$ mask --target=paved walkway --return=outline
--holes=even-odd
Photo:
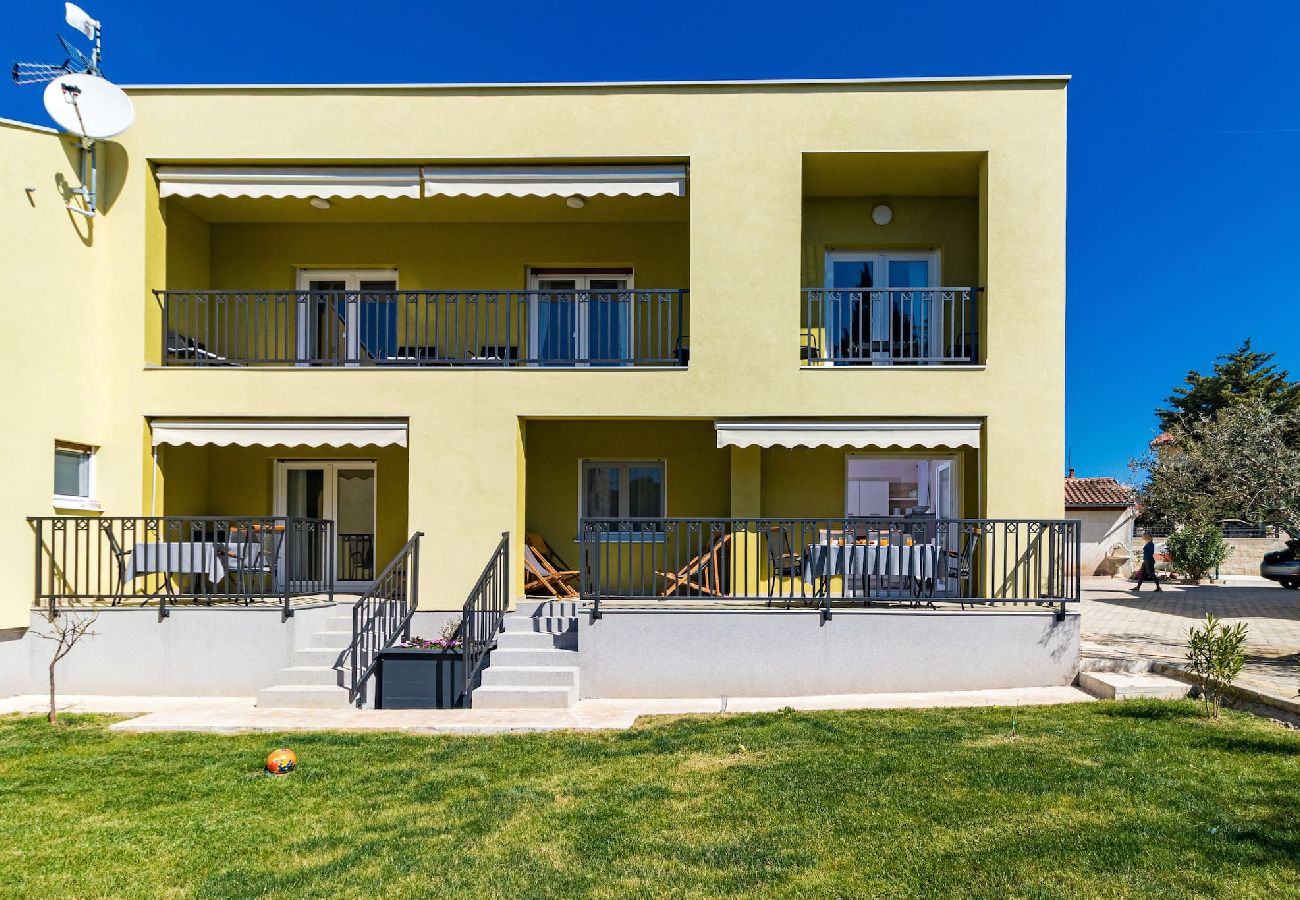
[[[1300,594],[1262,580],[1238,581],[1228,585],[1166,586],[1159,594],[1147,585],[1137,594],[1129,582],[1109,579],[1085,579],[1081,612],[1083,653],[1123,651],[1154,658],[1184,661],[1189,629],[1211,612],[1229,624],[1239,621],[1247,624],[1247,662],[1237,683],[1274,695],[1292,699],[1300,688]]]
[[[274,732],[328,730],[469,734],[561,730],[629,729],[640,715],[707,714],[775,711],[787,707],[804,710],[1008,706],[1022,706],[1088,702],[1094,699],[1075,687],[1034,688],[951,692],[843,695],[778,698],[622,700],[583,700],[570,710],[287,710],[255,708],[253,698],[101,697],[66,696],[60,699],[60,708],[69,712],[144,714],[113,725],[113,730],[138,731]],[[42,713],[47,707],[47,698],[30,695],[0,699],[0,713]]]

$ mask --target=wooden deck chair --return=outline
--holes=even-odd
[[[523,549],[525,573],[525,594],[538,588],[543,588],[556,599],[573,599],[579,597],[579,593],[570,583],[580,575],[577,570],[558,570],[534,547],[526,542]]]
[[[547,561],[554,568],[561,571],[573,570],[554,550],[540,533],[529,531],[525,531],[525,544],[535,550],[539,557]]]
[[[684,588],[691,591],[713,596],[723,596],[724,556],[732,535],[728,532],[718,538],[704,551],[692,559],[681,569],[675,573],[656,571],[656,576],[664,578],[668,584],[660,596],[667,597]]]

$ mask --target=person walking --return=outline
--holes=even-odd
[[[1137,582],[1133,590],[1140,591],[1143,582],[1148,579],[1154,582],[1156,593],[1162,590],[1159,578],[1156,573],[1155,562],[1155,546],[1151,532],[1144,533],[1145,541],[1142,553],[1142,564],[1138,572]]]

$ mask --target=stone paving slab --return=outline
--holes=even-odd
[[[1163,660],[1184,661],[1189,628],[1198,624],[1209,611],[1228,623],[1244,622],[1247,626],[1247,661],[1238,683],[1275,696],[1294,697],[1300,689],[1300,594],[1262,580],[1221,585],[1165,585],[1158,594],[1149,585],[1135,593],[1131,582],[1115,579],[1085,579],[1081,605],[1082,653],[1106,654],[1121,651]]]
[[[436,734],[477,734],[561,730],[626,729],[645,715],[708,714],[776,711],[786,707],[802,710],[1023,706],[1091,702],[1093,698],[1077,688],[1066,686],[953,692],[870,694],[753,698],[610,700],[582,700],[569,710],[293,710],[256,708],[253,698],[145,698],[65,697],[59,706],[75,712],[144,713],[110,727],[120,731],[282,732],[332,730],[353,731],[394,731]],[[43,713],[46,700],[38,695],[0,699],[0,713]]]

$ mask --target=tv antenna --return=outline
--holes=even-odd
[[[44,103],[47,112],[60,128],[80,138],[81,160],[81,186],[70,191],[83,202],[67,204],[67,210],[91,218],[97,214],[96,199],[98,172],[96,142],[122,133],[134,120],[134,109],[129,97],[119,88],[104,78],[100,68],[102,54],[101,23],[70,1],[65,6],[65,16],[68,24],[94,43],[89,57],[62,37],[58,38],[67,56],[60,65],[16,62],[11,70],[15,84],[45,84]]]

